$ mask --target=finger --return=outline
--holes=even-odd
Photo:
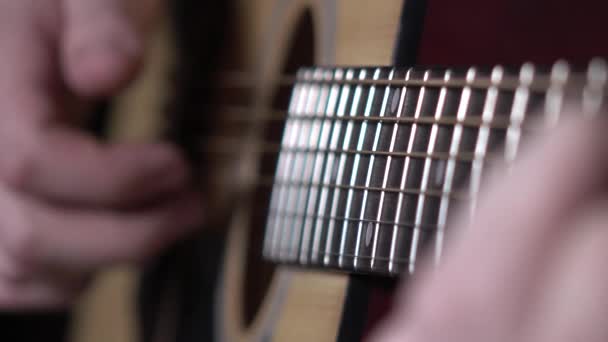
[[[6,250],[8,254],[25,265],[37,270],[59,269],[73,272],[86,271],[110,264],[136,262],[143,260],[192,230],[201,220],[201,206],[199,196],[193,193],[186,193],[155,206],[131,212],[101,211],[92,211],[52,207],[42,203],[37,203],[27,198],[13,196],[3,198],[2,207],[7,209],[0,219],[0,246]]]
[[[160,180],[170,184],[184,174],[183,162],[174,151],[167,153],[168,148],[127,148],[130,152],[116,152],[120,147],[113,149],[99,146],[91,139],[77,133],[61,130],[48,135],[43,134],[56,114],[57,91],[62,89],[57,83],[60,78],[56,73],[56,61],[49,57],[55,55],[54,45],[58,19],[56,2],[27,1],[3,2],[0,12],[0,74],[4,77],[0,77],[0,177],[37,192],[79,201],[82,196],[85,202],[116,202],[116,198],[121,198],[124,203],[131,198],[124,193],[130,192],[146,197],[148,186],[142,187],[141,182],[146,182],[154,188],[160,185],[150,182],[150,173]],[[165,174],[160,170],[174,170]],[[89,190],[95,191],[80,196]],[[126,191],[116,190],[125,187]],[[139,183],[132,181],[140,178]]]
[[[539,298],[530,318],[526,319],[529,334],[526,341],[547,342],[586,341],[608,341],[608,328],[602,321],[604,317],[608,317],[608,275],[605,269],[605,261],[608,257],[608,211],[608,203],[603,199],[584,212],[570,226],[569,237],[561,246],[561,253],[553,262],[550,268],[542,290],[537,292]]]
[[[539,257],[552,252],[552,248],[563,238],[563,221],[568,218],[583,204],[604,191],[608,166],[608,156],[603,150],[608,138],[603,132],[607,123],[600,120],[571,120],[555,131],[537,147],[525,152],[508,177],[493,180],[494,185],[480,200],[480,204],[467,237],[458,243],[441,274],[446,277],[453,277],[457,271],[455,265],[468,265],[468,272],[473,276],[467,283],[476,284],[475,288],[484,288],[492,291],[494,295],[508,293],[516,290],[517,284],[528,284],[525,280],[533,278],[544,259]]]
[[[410,296],[402,296],[401,305],[410,307],[398,311],[388,323],[384,336],[388,339],[404,334],[416,340],[463,340],[476,341],[487,340],[500,341],[501,336],[511,336],[521,322],[522,311],[527,309],[535,280],[558,241],[563,239],[562,221],[587,199],[602,191],[608,164],[607,156],[602,150],[608,141],[603,132],[605,122],[570,122],[534,149],[524,154],[509,176],[502,179],[495,177],[489,190],[479,201],[480,205],[469,232],[447,251],[444,263],[435,271],[429,271],[417,285]],[[398,315],[410,314],[406,325]],[[443,329],[434,329],[438,323]],[[458,225],[455,229],[466,228]],[[466,279],[461,275],[467,273]]]
[[[15,2],[8,1],[0,4],[0,71],[0,126],[5,131],[22,129],[20,125],[42,120],[53,114],[53,104],[51,100],[51,90],[58,88],[54,82],[55,78],[52,57],[53,53],[51,37],[56,25],[57,10],[52,2],[21,1]]]
[[[33,310],[50,309],[63,307],[67,307],[85,285],[88,279],[86,275],[65,274],[65,273],[60,274],[54,273],[47,269],[42,271],[35,272],[30,266],[20,261],[8,254],[3,248],[0,252],[0,310]]]
[[[61,308],[69,306],[78,293],[84,288],[89,281],[88,273],[74,273],[58,272],[52,269],[35,270],[28,264],[14,257],[4,248],[0,248],[0,311],[5,310],[41,310]]]
[[[129,14],[128,7],[128,1],[118,0],[65,0],[65,26],[63,34],[62,51],[62,60],[65,72],[65,77],[73,90],[80,95],[95,97],[110,95],[124,85],[131,79],[138,67],[142,53],[142,38],[137,30],[137,25]]]
[[[162,195],[182,187],[188,178],[188,170],[185,162],[176,149],[166,144],[130,144],[102,145],[90,136],[66,128],[44,127],[34,131],[27,130],[6,132],[6,136],[0,137],[0,176],[14,188],[61,201],[100,205],[120,205],[127,204],[156,195]]]
[[[0,279],[0,310],[4,311],[23,312],[31,310],[44,310],[62,308],[69,306],[75,298],[77,290],[53,283],[33,281],[34,282],[21,282],[17,283]]]

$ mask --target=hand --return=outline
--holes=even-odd
[[[201,220],[200,203],[197,194],[187,189],[189,176],[186,164],[176,149],[168,144],[102,144],[72,124],[80,119],[78,108],[99,97],[112,95],[123,88],[137,72],[143,49],[142,27],[126,6],[137,3],[120,0],[20,0],[0,2],[0,132],[0,310],[50,309],[69,305],[85,285],[92,272],[107,265],[141,261],[187,233]]]
[[[442,264],[434,270],[426,269],[407,292],[403,289],[394,311],[378,332],[375,341],[460,342],[510,341],[539,342],[580,341],[608,341],[608,328],[604,319],[608,316],[608,273],[604,267],[608,256],[608,204],[606,194],[608,182],[607,123],[598,119],[584,122],[572,120],[525,153],[509,175],[497,174],[490,179],[488,190],[479,201],[479,208],[469,226],[458,224],[453,228],[465,231],[449,248]]]

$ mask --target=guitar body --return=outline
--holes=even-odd
[[[294,265],[275,266],[262,259],[264,230],[269,212],[272,180],[280,152],[260,153],[270,143],[280,144],[291,92],[295,73],[301,66],[474,65],[519,65],[528,61],[548,66],[562,57],[581,65],[594,56],[608,57],[608,44],[604,44],[606,2],[582,0],[574,5],[567,1],[404,0],[249,0],[215,1],[182,0],[170,3],[178,19],[174,21],[173,54],[164,31],[152,64],[145,74],[144,84],[133,89],[132,100],[118,103],[117,136],[141,139],[155,134],[162,120],[149,120],[149,114],[157,111],[167,95],[175,95],[169,106],[173,121],[172,136],[193,160],[206,193],[208,222],[201,236],[177,246],[146,271],[140,299],[141,335],[135,326],[124,327],[133,317],[125,317],[125,295],[120,295],[119,314],[114,316],[107,300],[120,290],[85,300],[82,311],[92,311],[77,319],[75,340],[116,340],[116,329],[99,328],[99,317],[110,317],[131,341],[138,335],[146,341],[190,341],[197,340],[234,341],[361,341],[389,310],[396,282],[408,279],[300,268]],[[176,89],[171,92],[162,84],[171,63],[176,63]],[[118,274],[118,282],[127,283],[127,294],[133,289],[134,273]],[[88,306],[100,306],[101,310],[89,310]],[[270,113],[275,119],[265,120]]]
[[[267,148],[280,144],[295,72],[302,66],[319,65],[329,66],[444,65],[496,64],[519,65],[527,61],[549,65],[563,56],[576,63],[584,63],[594,56],[608,56],[608,47],[596,43],[602,41],[601,18],[605,5],[590,3],[573,13],[566,1],[540,1],[531,6],[525,1],[503,1],[493,2],[470,0],[465,3],[435,0],[385,0],[378,2],[359,0],[236,0],[221,6],[223,20],[215,19],[229,26],[222,33],[212,72],[195,72],[186,67],[182,72],[194,72],[185,78],[199,85],[190,89],[181,106],[186,115],[199,115],[201,111],[215,113],[203,119],[206,135],[190,152],[204,162],[202,182],[208,194],[208,226],[200,244],[180,247],[197,252],[170,257],[159,264],[165,270],[148,277],[148,284],[176,276],[165,269],[193,257],[206,261],[194,264],[188,272],[196,277],[182,277],[189,292],[182,293],[182,306],[191,295],[200,297],[205,310],[183,309],[180,314],[147,320],[148,336],[161,335],[187,340],[189,335],[178,331],[205,329],[204,338],[219,341],[361,341],[390,308],[396,278],[359,275],[323,270],[311,270],[289,265],[274,266],[262,258],[264,232],[271,198],[272,178],[277,167],[278,151]],[[194,63],[199,55],[182,46],[181,64]],[[148,297],[175,295],[175,291],[159,290],[151,286]],[[215,95],[203,104],[197,96],[210,88]],[[148,305],[161,299],[144,300],[144,307],[156,312],[161,305]],[[159,321],[178,332],[166,334]],[[190,132],[182,127],[177,136]]]
[[[229,52],[245,57],[239,66],[231,66],[240,75],[256,75],[255,105],[261,112],[276,106],[270,98],[278,95],[277,80],[285,73],[294,73],[300,65],[390,65],[402,4],[399,0],[383,1],[382,6],[368,1],[336,0],[325,1],[311,0],[270,0],[253,3],[249,1],[236,2],[235,9],[248,15],[247,26],[239,29],[237,34],[248,33],[247,43],[231,48]],[[335,341],[338,336],[350,279],[348,275],[313,271],[301,271],[287,267],[277,267],[267,281],[267,288],[260,286],[253,290],[263,293],[250,293],[251,279],[247,278],[247,267],[256,267],[250,260],[261,258],[261,244],[251,248],[249,228],[265,224],[265,216],[251,215],[251,211],[261,210],[255,203],[256,196],[246,195],[234,208],[224,259],[224,269],[220,282],[216,318],[220,319],[217,338],[223,341]],[[261,161],[254,158],[246,158],[249,165],[241,164],[235,168],[242,170],[257,170]],[[258,296],[257,309],[246,308],[247,295]],[[254,146],[260,143],[260,137],[255,135],[243,145]],[[264,232],[258,229],[256,235],[260,236]],[[243,47],[251,47],[250,51],[243,51]],[[252,174],[244,174],[245,179]],[[251,222],[257,219],[263,222]]]

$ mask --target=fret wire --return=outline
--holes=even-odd
[[[267,230],[270,231],[272,244],[268,253],[271,257],[279,257],[273,253],[279,249],[283,230],[281,225],[282,221],[280,216],[271,216],[267,225]],[[288,168],[291,164],[291,160],[292,154],[288,152],[279,153],[279,159],[277,167],[277,177],[285,177],[289,172]],[[284,146],[291,146],[299,129],[299,125],[296,126],[297,122],[287,122],[282,140]],[[299,107],[306,89],[303,84],[298,84],[294,89],[289,105],[290,112]],[[279,186],[273,189],[271,196],[271,208],[278,208],[285,203],[284,198],[285,187]],[[272,199],[276,199],[273,206]]]
[[[411,177],[410,174],[413,166],[409,164],[413,161],[411,157],[406,157],[405,160],[404,170],[399,188],[405,188],[407,179]],[[393,230],[390,255],[389,260],[389,271],[394,271],[394,265],[390,261],[395,259],[395,255],[397,247],[396,245],[398,234],[396,227]],[[412,153],[415,141],[416,141],[418,124],[412,124],[407,150],[408,153]],[[423,101],[426,91],[426,87],[421,87],[415,114],[415,118],[420,118],[422,110]],[[415,262],[415,256],[417,249],[419,236],[418,231],[414,228],[410,251],[410,257],[414,253],[414,259],[411,260]],[[397,222],[401,209],[404,197],[400,192],[399,196],[396,214]],[[428,80],[429,76],[429,72],[425,72],[424,76],[424,80]]]
[[[322,89],[323,95],[319,101],[319,105],[317,111],[324,114],[319,116],[319,126],[320,131],[317,140],[313,141],[318,149],[326,145],[329,138],[331,123],[328,119],[331,115],[328,110],[332,101],[335,101],[335,92],[333,86],[325,85]],[[305,214],[314,213],[316,205],[318,188],[311,185],[317,182],[321,182],[322,173],[325,167],[324,162],[324,153],[313,153],[313,161],[310,181],[310,185],[301,187],[304,189],[308,189],[306,203],[303,210]],[[311,238],[313,220],[304,218],[302,226],[302,236],[300,246],[300,262],[305,263],[308,256],[309,250],[309,241]],[[331,79],[331,73],[326,71],[322,73],[325,79]]]
[[[356,153],[354,156],[353,166],[351,174],[349,188],[347,192],[347,197],[345,211],[345,215],[350,214],[354,193],[354,188],[356,185],[357,173],[359,166],[361,154]],[[357,151],[362,150],[365,139],[367,128],[367,122],[363,121],[360,130],[356,148]],[[345,251],[348,235],[349,235],[348,223],[346,220],[342,226],[342,231],[340,243],[340,251],[343,252]],[[371,87],[369,95],[366,103],[364,116],[370,116],[371,106],[375,92],[375,87]],[[366,70],[361,70],[360,79],[365,79],[366,75]],[[343,266],[344,260],[340,256],[338,259],[338,265]],[[353,105],[353,110],[357,109],[359,100],[356,94],[357,105]],[[360,97],[362,89],[359,85],[357,88]],[[374,78],[378,77],[380,73],[375,73]]]
[[[284,218],[279,215],[273,221],[273,229],[275,237],[273,239],[275,243],[272,249],[272,253],[278,253],[279,250],[284,248],[281,245],[284,233],[283,224]],[[287,148],[295,145],[296,138],[299,134],[300,126],[299,122],[290,121],[286,123],[286,133],[283,140],[286,141],[281,145],[285,148]],[[291,171],[293,167],[293,160],[295,153],[286,150],[278,154],[283,158],[282,163],[282,173],[276,177],[286,177],[291,174]],[[296,96],[292,96],[292,107],[289,112],[291,112],[299,110],[308,90],[308,86],[302,83],[298,83],[300,88]],[[276,208],[282,208],[286,203],[285,196],[286,198],[289,187],[278,185]],[[273,254],[274,257],[279,257],[281,256]]]
[[[497,102],[501,91],[505,89],[499,78],[491,77],[489,83],[493,84],[488,88],[481,118],[471,118],[472,113],[466,112],[461,115],[463,98],[467,90],[469,91],[468,98],[471,99],[471,91],[476,88],[473,84],[479,85],[479,75],[475,75],[469,87],[464,87],[461,98],[456,120],[452,120],[451,124],[455,126],[452,135],[452,142],[449,153],[436,153],[430,146],[437,142],[437,138],[433,139],[433,132],[438,130],[437,126],[443,124],[439,122],[422,122],[427,118],[421,118],[410,123],[414,126],[420,124],[431,124],[431,137],[425,153],[418,152],[406,153],[395,152],[392,148],[387,151],[378,151],[373,147],[368,151],[362,151],[361,136],[356,148],[349,147],[340,149],[336,146],[327,148],[308,146],[286,146],[284,153],[299,158],[298,153],[307,154],[313,153],[330,155],[339,153],[339,159],[344,159],[346,155],[354,155],[356,160],[365,155],[369,155],[372,161],[376,155],[391,157],[400,155],[407,159],[420,158],[424,160],[421,186],[416,189],[394,189],[387,189],[383,187],[372,188],[358,185],[358,181],[337,182],[333,184],[325,182],[326,178],[323,174],[323,182],[318,182],[311,179],[311,182],[302,181],[292,182],[287,177],[287,181],[281,181],[279,175],[282,153],[277,163],[277,180],[275,187],[280,188],[300,188],[308,186],[312,187],[317,186],[321,189],[336,188],[351,194],[355,191],[362,191],[366,194],[371,191],[378,191],[382,194],[395,190],[400,191],[414,190],[419,192],[414,222],[398,223],[399,217],[393,222],[381,222],[380,218],[391,221],[387,218],[378,216],[378,220],[367,218],[363,215],[350,213],[350,207],[345,210],[344,217],[336,216],[333,211],[326,214],[321,210],[317,210],[300,212],[299,206],[290,209],[298,209],[293,212],[276,212],[280,216],[293,216],[292,222],[301,214],[303,222],[322,221],[327,219],[335,221],[340,220],[358,223],[357,228],[357,243],[353,254],[341,247],[337,254],[332,247],[317,250],[315,254],[325,260],[329,260],[333,256],[341,260],[337,265],[333,262],[324,264],[333,267],[338,266],[342,269],[351,269],[346,263],[353,262],[355,266],[352,270],[357,269],[357,260],[380,261],[384,260],[389,261],[389,265],[403,263],[407,263],[411,273],[415,268],[419,238],[413,237],[410,252],[410,258],[402,258],[398,256],[378,256],[375,252],[370,256],[360,254],[361,235],[363,224],[368,221],[376,226],[374,245],[377,244],[377,229],[389,229],[385,226],[378,226],[382,224],[390,225],[393,230],[395,226],[400,227],[410,225],[415,235],[420,234],[421,228],[425,223],[423,217],[426,217],[424,211],[426,195],[441,197],[440,212],[447,213],[450,202],[451,195],[457,193],[451,188],[455,186],[454,174],[459,172],[456,166],[456,161],[472,161],[471,166],[470,182],[468,186],[467,199],[472,201],[471,211],[475,210],[476,196],[479,190],[483,171],[490,159],[501,160],[506,160],[511,164],[517,156],[523,131],[531,120],[527,120],[527,112],[530,100],[536,98],[536,88],[540,82],[547,82],[546,94],[538,94],[547,96],[544,102],[545,108],[545,124],[557,122],[564,103],[564,94],[572,95],[582,99],[581,103],[585,113],[589,115],[594,115],[602,108],[605,94],[606,69],[602,62],[603,68],[592,70],[591,65],[587,72],[588,82],[584,84],[584,88],[574,86],[582,86],[576,83],[581,74],[572,74],[568,81],[558,85],[560,74],[554,71],[560,67],[558,62],[548,78],[546,75],[537,76],[532,65],[524,65],[520,71],[516,88],[510,89],[515,91],[515,95],[510,113],[507,120],[502,120],[503,116],[496,117]],[[444,184],[441,190],[434,191],[427,195],[430,169],[426,164],[430,164],[429,159],[448,160],[448,164],[454,164],[451,171],[447,168]],[[502,157],[488,152],[491,131],[494,127],[506,130],[506,144]],[[351,115],[337,120],[332,120],[332,126],[341,126],[337,124],[346,121],[346,125],[352,126],[354,121],[369,124],[376,121],[379,127],[384,123],[397,125],[403,121],[376,120],[376,118],[354,117],[352,112]],[[473,153],[467,152],[459,153],[462,140],[468,142],[463,128],[469,125],[479,128]],[[438,219],[436,227],[437,231],[436,248],[435,253],[437,259],[440,255],[444,238],[445,222],[441,225],[441,219]],[[291,116],[288,120],[295,126],[306,125],[300,121],[315,121],[310,114],[302,113],[300,117]],[[274,188],[271,200],[270,212],[268,216],[270,221],[276,209],[284,206],[275,194]],[[344,87],[355,85],[361,86],[367,84],[364,82],[356,83],[353,78],[348,82],[337,83]],[[310,85],[317,84],[321,86],[325,84],[337,85],[331,82],[310,82]],[[289,253],[291,246],[282,245],[278,249],[283,250],[286,246]],[[415,116],[418,115],[421,100],[419,95],[419,101]],[[409,139],[415,139],[416,133],[412,132]],[[500,125],[502,121],[508,123],[502,127],[495,127]],[[346,223],[344,221],[342,235],[346,230]],[[560,110],[550,112],[550,108],[559,108]],[[369,271],[375,272],[383,270],[373,268]],[[506,81],[512,81],[512,76],[507,76]],[[358,167],[353,167],[353,177],[355,177],[355,171]],[[362,69],[350,69],[356,73]],[[315,212],[326,215],[310,215]],[[457,147],[453,146],[455,141],[459,142]],[[284,167],[282,171],[286,173],[288,167]],[[369,175],[368,169],[368,176],[364,175],[366,179],[366,186]],[[596,76],[598,70],[600,70],[600,77]],[[362,115],[372,116],[366,112]],[[447,183],[451,183],[449,187],[445,187]],[[450,88],[449,84],[443,88]],[[275,205],[271,205],[275,198]],[[309,112],[320,112],[317,110]],[[349,196],[351,202],[353,197]],[[288,262],[293,260],[282,260]],[[469,120],[476,120],[475,123]],[[334,228],[338,227],[334,223]],[[308,204],[304,207],[308,208]]]
[[[423,216],[426,203],[425,201],[427,197],[421,194],[418,197],[418,201],[416,211],[415,227],[413,241],[419,241],[419,231],[418,227],[422,226]],[[432,159],[427,157],[424,162],[423,174],[420,188],[422,193],[426,193],[428,189]],[[432,154],[435,150],[439,132],[439,126],[435,124],[432,127],[431,133],[427,150],[427,154]],[[440,96],[434,117],[438,119],[442,116],[447,95],[448,88],[441,88]],[[444,78],[447,82],[451,76],[451,72],[449,70],[444,73]]]
[[[531,91],[529,85],[533,82],[535,75],[535,67],[531,64],[527,63],[522,66],[520,73],[521,86],[515,91],[515,96],[510,117],[511,119],[511,125],[507,130],[505,150],[505,157],[508,167],[513,164],[518,152],[519,144],[521,137],[521,131],[520,126],[524,119]]]
[[[377,223],[374,228],[374,244],[372,247],[372,269],[374,265],[374,260],[376,260],[378,248],[379,227]],[[383,174],[382,188],[386,188],[388,184],[389,176],[392,160],[392,156],[389,155],[386,162],[384,176]],[[396,116],[401,117],[403,113],[406,96],[409,90],[406,86],[401,89],[401,97],[399,103],[398,111]],[[394,149],[399,128],[399,124],[395,123],[392,130],[391,141],[389,147],[389,151],[392,155]],[[385,191],[381,191],[380,194],[379,205],[376,220],[380,221],[383,210],[383,207],[385,199]],[[411,69],[406,73],[405,80],[408,81],[411,79],[412,73]],[[393,256],[393,243],[391,243],[391,256]],[[392,266],[389,261],[389,271]],[[394,231],[393,236],[394,238]]]
[[[462,141],[463,125],[457,125],[454,129],[450,144],[450,157],[447,162],[442,192],[449,194],[453,191],[453,184],[456,168],[457,159],[459,154],[461,139]],[[445,236],[450,200],[448,196],[443,195],[440,201],[438,213],[438,229],[436,237],[436,245],[435,256],[436,260],[441,258]],[[466,116],[473,88],[465,87],[461,94],[459,106],[457,112],[457,117],[462,119]],[[474,68],[470,68],[467,72],[467,79],[470,83],[474,82],[477,76],[477,70]],[[414,268],[410,268],[411,273]]]
[[[292,251],[289,259],[294,261],[298,258],[304,237],[304,230],[305,220],[301,220],[294,218],[292,226],[293,233],[291,245]],[[312,178],[314,172],[316,159],[313,153],[308,152],[302,155],[303,160],[302,171],[302,183],[308,181],[311,183],[313,182]],[[310,133],[303,145],[310,149],[318,148],[319,137],[321,125],[321,115],[316,120],[310,121]],[[327,82],[319,85],[314,101],[311,105],[316,113],[321,113],[320,106],[324,106],[329,91]],[[295,206],[295,210],[299,210],[299,208],[307,208],[310,192],[310,187],[302,186],[294,188],[297,200]],[[320,69],[315,69],[313,76],[313,80],[319,79],[323,79],[323,71]]]
[[[279,243],[281,250],[287,249],[289,246],[291,231],[289,227],[290,222],[284,217],[279,216],[278,225],[280,239]],[[309,95],[312,88],[311,83],[303,83],[303,88],[300,101],[298,101],[298,106],[291,112],[295,115],[304,112],[305,108],[310,100],[310,96]],[[283,153],[287,153],[290,158],[289,168],[286,173],[286,177],[290,177],[290,181],[296,181],[295,176],[299,163],[299,159],[297,153],[291,153],[287,150],[281,152]],[[295,120],[292,122],[296,128],[294,128],[293,140],[291,141],[289,146],[293,146],[294,147],[298,145],[304,128],[301,121]],[[287,208],[291,208],[291,204],[293,201],[293,192],[291,187],[284,187],[283,192],[284,196],[279,204],[280,206],[284,206]],[[312,77],[310,71],[306,71],[304,77],[307,81]],[[279,255],[280,259],[285,259],[285,255]]]
[[[564,105],[563,101],[564,99],[564,88],[568,79],[570,72],[568,64],[563,61],[559,61],[552,66],[551,75],[552,84],[546,94],[544,119],[546,127],[553,127],[557,124]]]
[[[336,180],[336,184],[341,184],[342,182],[346,155],[341,153],[338,163],[337,175]],[[333,240],[335,227],[334,228],[335,222],[330,220],[328,226],[328,236],[325,251],[329,253],[333,244]],[[343,149],[347,149],[351,138],[353,121],[348,121],[343,143]],[[331,215],[335,217],[337,209],[338,201],[335,199],[340,197],[340,188],[338,188],[334,191],[331,206]],[[346,96],[339,111],[339,116],[345,116],[346,107],[348,96]],[[352,69],[347,71],[346,78],[348,80],[353,80],[354,72]],[[332,261],[329,258],[325,257],[323,263],[327,265]],[[344,90],[350,92],[350,85],[346,84]]]
[[[284,230],[288,232],[288,237],[286,242],[289,247],[290,252],[284,257],[291,261],[295,261],[297,251],[298,239],[300,236],[300,223],[298,220],[288,219],[285,224]],[[314,80],[319,77],[318,70],[309,70],[310,74],[310,88],[304,108],[302,113],[311,112],[317,105],[319,95],[319,89],[320,83],[313,83]],[[301,153],[295,155],[294,168],[291,176],[294,181],[303,181],[307,176],[309,157],[309,153]],[[309,120],[303,123],[297,143],[299,148],[310,148],[310,143],[312,136],[312,121]],[[301,205],[302,196],[305,192],[301,188],[291,187],[289,191],[289,195],[287,199],[287,206],[296,211]]]
[[[345,216],[349,213],[351,208],[352,202],[353,191],[352,187],[355,186],[356,177],[356,173],[360,159],[361,154],[355,153],[354,156],[353,166],[349,183],[350,188],[347,192],[347,196],[345,210]],[[351,116],[356,114],[357,109],[361,100],[362,86],[357,86],[355,90],[354,100],[351,106]],[[342,234],[341,234],[339,247],[340,253],[344,253],[348,228],[345,223],[342,227]],[[359,137],[356,143],[357,143],[356,150],[361,150],[364,138],[361,131]],[[359,79],[362,80],[366,77],[366,70],[360,70]],[[343,259],[338,256],[338,264],[343,267]],[[362,123],[366,126],[362,126],[361,130],[365,134],[363,127],[367,127],[367,122]],[[351,136],[353,127],[351,130]],[[334,196],[334,202],[336,199]]]
[[[360,222],[358,226],[357,241],[356,240],[355,254],[359,255],[361,247],[361,238],[365,214],[367,207],[368,196],[371,188],[370,186],[373,170],[375,163],[375,155],[371,154],[365,182],[365,188],[363,191],[362,208],[360,212]],[[390,95],[390,86],[386,86],[380,110],[380,118],[384,118],[388,107],[389,107]],[[380,140],[380,137],[382,129],[382,125],[380,121],[378,121],[376,127],[372,149],[372,151],[377,151]],[[391,81],[394,77],[395,72],[394,69],[389,72],[388,79]],[[358,265],[358,259],[355,259],[354,264],[355,269]],[[373,257],[371,260],[371,266],[373,269]],[[372,243],[377,245],[377,240]],[[381,70],[377,70],[378,75]]]
[[[276,240],[274,240],[276,231],[274,228],[275,218],[273,215],[268,215],[266,226],[263,252],[265,257],[270,257]],[[278,198],[279,187],[275,185],[272,181],[270,183],[272,187],[271,190],[271,197],[269,207],[269,211],[275,210],[277,206]],[[284,158],[285,160],[284,154],[280,154],[278,157],[275,174],[275,177],[281,177],[283,170]],[[284,132],[282,140],[285,140],[289,133],[288,126],[285,126]],[[297,95],[295,89],[293,99]]]
[[[270,236],[270,246],[266,254],[274,258],[274,254],[279,248],[281,230],[279,224],[279,217],[270,214],[267,224],[267,236]],[[282,201],[284,189],[281,186],[273,187],[271,197],[271,201],[270,210],[275,210],[285,201]],[[280,153],[277,165],[277,170],[276,177],[284,177],[287,167],[290,163],[289,153]],[[295,109],[301,99],[303,87],[301,84],[297,84],[294,88],[289,104],[289,112]],[[285,125],[282,141],[282,146],[287,146],[293,138],[294,132],[294,123],[290,122]]]
[[[383,220],[367,219],[361,219],[356,217],[336,216],[327,215],[305,214],[299,212],[281,211],[280,214],[287,216],[299,216],[307,218],[324,219],[328,219],[338,221],[346,221],[355,222],[372,223],[380,225],[391,226],[385,229],[392,229],[394,225],[403,228],[409,228],[413,230],[417,224],[414,222],[390,221]],[[431,224],[420,224],[420,229],[430,232],[436,232],[438,226]],[[272,213],[277,213],[273,211]]]
[[[479,189],[481,185],[481,181],[484,168],[484,160],[488,150],[488,146],[491,130],[488,124],[494,119],[499,93],[498,87],[490,87],[488,90],[482,116],[483,123],[479,130],[479,134],[475,146],[475,157],[472,165],[471,176],[469,186],[472,197],[469,216],[472,219],[477,206],[477,201]],[[495,83],[499,84],[504,76],[504,68],[497,66],[491,71],[491,76]],[[436,262],[439,262],[440,253],[439,250],[442,246],[437,246]]]
[[[583,92],[583,112],[587,113],[591,116],[597,116],[601,110],[605,100],[601,95],[605,92],[606,85],[608,77],[608,69],[606,63],[603,59],[594,59],[588,64],[587,75],[587,82]]]
[[[325,157],[325,164],[323,177],[322,184],[317,185],[320,193],[319,204],[317,208],[318,215],[322,214],[326,207],[329,193],[329,187],[323,186],[323,184],[330,184],[335,161],[335,154],[330,152],[323,151],[316,154],[322,153]],[[317,263],[320,255],[321,255],[320,246],[324,227],[322,219],[316,219],[313,225],[314,229],[314,233],[313,244],[311,252],[311,262]],[[349,93],[349,89],[341,87],[335,84],[332,86],[336,96],[328,110],[328,116],[334,117],[339,116],[340,112],[339,104],[347,100]],[[342,127],[342,121],[329,120],[332,132],[329,146],[326,150],[336,149],[338,145],[338,141]],[[334,79],[341,80],[345,75],[341,69],[337,69],[334,73]],[[337,113],[335,108],[338,107]]]

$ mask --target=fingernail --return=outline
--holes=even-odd
[[[124,85],[130,80],[136,69],[137,62],[139,58],[141,50],[140,45],[135,37],[129,37],[127,36],[119,38],[112,38],[104,42],[86,43],[75,52],[76,59],[74,62],[78,65],[77,72],[74,76],[82,88],[81,90],[90,93],[85,95],[95,96],[101,94],[110,95]]]

